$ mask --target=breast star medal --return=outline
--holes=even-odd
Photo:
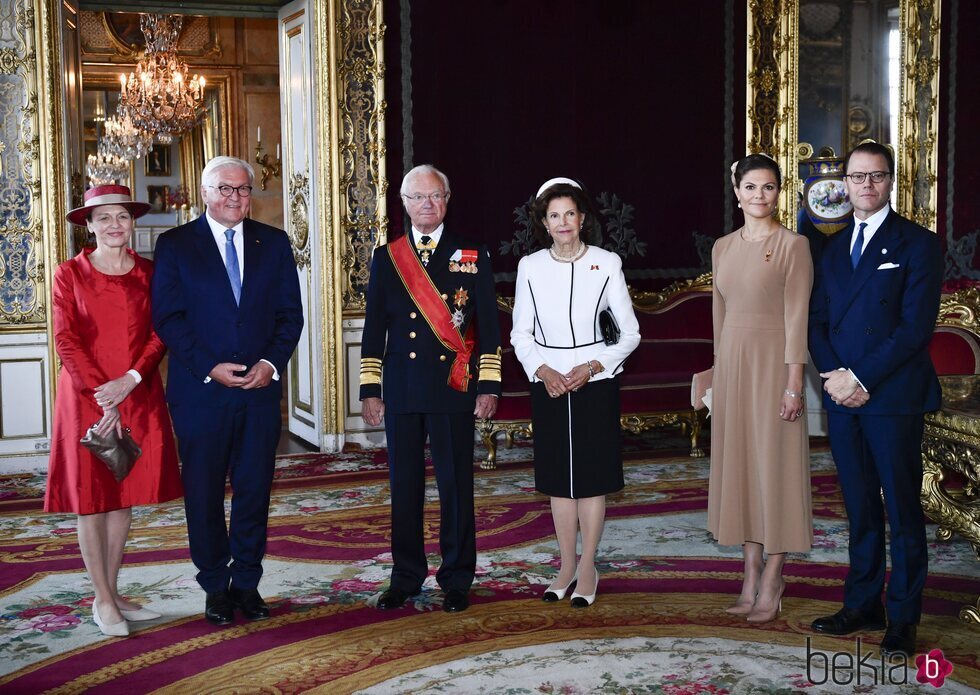
[[[462,287],[459,287],[454,293],[454,299],[455,309],[451,317],[451,322],[454,327],[461,328],[465,317],[463,307],[468,303],[468,291]]]

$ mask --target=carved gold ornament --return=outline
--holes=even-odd
[[[289,182],[289,223],[287,231],[292,245],[297,267],[301,269],[310,265],[309,230],[309,218],[308,203],[310,190],[308,176],[304,174],[293,174]]]

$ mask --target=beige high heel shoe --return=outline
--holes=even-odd
[[[741,603],[737,601],[731,606],[724,609],[726,613],[743,616],[748,615],[754,609],[755,601],[748,603]]]
[[[747,615],[746,620],[752,623],[765,623],[775,620],[778,616],[782,609],[781,603],[781,599],[785,589],[785,582],[783,582],[776,597],[774,609],[764,612],[755,610],[755,608]]]
[[[116,623],[106,623],[100,618],[96,604],[93,600],[92,607],[92,616],[93,620],[103,634],[107,636],[120,637],[125,637],[130,635],[128,622],[124,619]]]

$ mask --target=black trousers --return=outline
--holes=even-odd
[[[276,450],[281,428],[279,401],[217,405],[189,403],[170,406],[182,464],[185,509],[191,558],[198,570],[197,579],[202,588],[209,593],[225,590],[231,584],[240,589],[256,589],[261,578]],[[232,488],[230,530],[227,525],[224,506],[226,482],[229,477]]]
[[[474,435],[474,415],[470,412],[434,413],[385,414],[391,493],[391,544],[394,564],[390,586],[411,594],[418,593],[429,571],[424,544],[423,511],[425,492],[425,470],[424,447],[428,436],[440,501],[440,522],[439,545],[442,561],[436,575],[438,584],[446,591],[455,590],[468,591],[475,574],[476,554],[473,478]]]

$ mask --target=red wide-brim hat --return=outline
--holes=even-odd
[[[81,226],[86,226],[86,219],[90,211],[98,206],[109,205],[120,205],[126,208],[136,218],[143,216],[150,210],[151,206],[147,203],[133,200],[129,187],[118,185],[100,185],[87,190],[84,195],[85,204],[68,212],[66,218],[69,222]]]

